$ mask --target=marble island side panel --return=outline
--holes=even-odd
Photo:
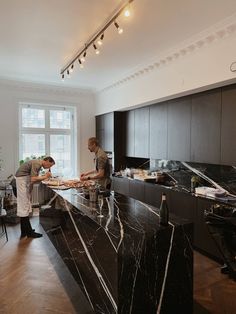
[[[52,199],[47,203],[51,206],[42,207],[40,214],[40,221],[44,229],[82,290],[89,302],[92,310],[96,313],[171,313],[179,311],[192,314],[193,298],[193,263],[192,240],[193,227],[191,223],[176,217],[171,217],[169,227],[160,227],[158,209],[128,197],[115,193],[104,199],[103,218],[98,218],[98,207],[96,203],[91,203],[74,189],[64,191],[53,190]]]

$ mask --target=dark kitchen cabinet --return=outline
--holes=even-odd
[[[112,158],[113,158],[112,162],[114,171],[119,171],[125,163],[124,158],[124,149],[125,149],[124,145],[125,141],[124,122],[124,112],[112,112],[102,115],[96,116],[96,137],[98,138],[100,145],[104,151],[108,152],[112,152]]]
[[[214,89],[216,90],[208,91],[203,93],[192,95],[192,110],[191,133],[191,161],[201,162],[206,163],[211,163],[220,164],[220,141],[221,119],[221,89]]]
[[[236,165],[236,144],[235,140],[236,130],[236,125],[235,121],[236,113],[236,85],[226,87],[222,88],[222,109],[221,132],[221,164],[232,165]]]
[[[104,146],[104,150],[107,151],[111,152],[114,151],[114,114],[116,113],[112,112],[104,115],[104,137],[105,141]]]
[[[196,211],[196,207],[197,203],[196,201],[196,197],[191,195],[192,194],[183,193],[176,191],[170,191],[169,200],[167,200],[170,212],[177,216],[178,216],[182,218],[187,219],[191,222],[195,221]]]
[[[216,246],[214,241],[211,236],[207,228],[204,217],[204,211],[209,209],[212,205],[217,203],[214,201],[209,200],[200,198],[197,198],[197,206],[195,224],[194,229],[195,227],[195,233],[194,231],[195,236],[194,243],[196,247],[205,252],[209,255],[219,260],[222,260],[222,257],[219,252]]]
[[[157,104],[150,106],[150,139],[149,144],[150,158],[157,159],[167,159],[167,107],[165,103],[161,103],[163,104]]]
[[[135,145],[134,149],[135,157],[149,158],[149,107],[143,107],[145,108],[136,109],[134,113],[134,127],[135,125],[134,132],[134,140]]]
[[[103,114],[103,115],[96,116],[96,137],[98,138],[100,145],[103,149],[105,151],[110,152],[114,151],[114,112],[110,112],[112,113]]]
[[[135,156],[134,147],[134,136],[135,132],[134,121],[134,110],[132,110],[126,112],[125,128],[126,132],[126,146],[125,153],[126,151],[126,156],[133,157]]]
[[[191,97],[185,97],[179,99],[173,100],[168,103],[168,132],[167,130],[168,138],[168,151],[167,155],[169,160],[173,160],[190,161],[190,140],[191,118]]]
[[[100,116],[96,116],[96,137],[98,140],[101,147],[103,148],[105,144],[104,129],[104,115],[98,115]]]
[[[149,183],[145,182],[144,185],[144,202],[158,208],[160,207],[161,201],[162,193],[165,193],[167,198],[167,202],[168,202],[169,194],[169,190],[162,186],[157,184]]]
[[[129,183],[129,196],[140,201],[144,202],[144,182],[135,180],[130,180]]]
[[[127,178],[117,177],[113,177],[112,179],[113,183],[111,184],[113,184],[113,188],[115,192],[128,196],[129,196],[129,179]]]

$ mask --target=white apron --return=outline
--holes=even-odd
[[[22,217],[27,217],[32,212],[31,201],[31,177],[29,176],[24,176],[20,177],[16,177],[17,195],[17,216]]]

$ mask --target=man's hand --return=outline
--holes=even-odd
[[[45,175],[46,179],[47,179],[51,177],[52,177],[52,176],[51,172],[47,172]]]

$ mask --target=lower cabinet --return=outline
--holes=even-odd
[[[197,202],[196,201],[196,197],[190,194],[183,193],[176,191],[171,190],[169,194],[169,200],[167,197],[167,200],[170,212],[177,216],[179,216],[192,222],[194,222],[196,210],[196,206]]]
[[[112,181],[113,189],[116,192],[124,195],[129,196],[129,181],[131,181],[127,178],[117,177],[113,177]]]
[[[165,188],[162,186],[156,184],[150,183],[144,183],[144,202],[148,204],[152,205],[158,208],[160,207],[161,201],[162,193],[165,193],[167,197],[167,203],[168,201],[169,195],[169,191]]]
[[[142,181],[132,180],[130,180],[129,185],[129,197],[131,197],[135,199],[140,201],[145,202],[144,193],[144,184],[146,184]]]

